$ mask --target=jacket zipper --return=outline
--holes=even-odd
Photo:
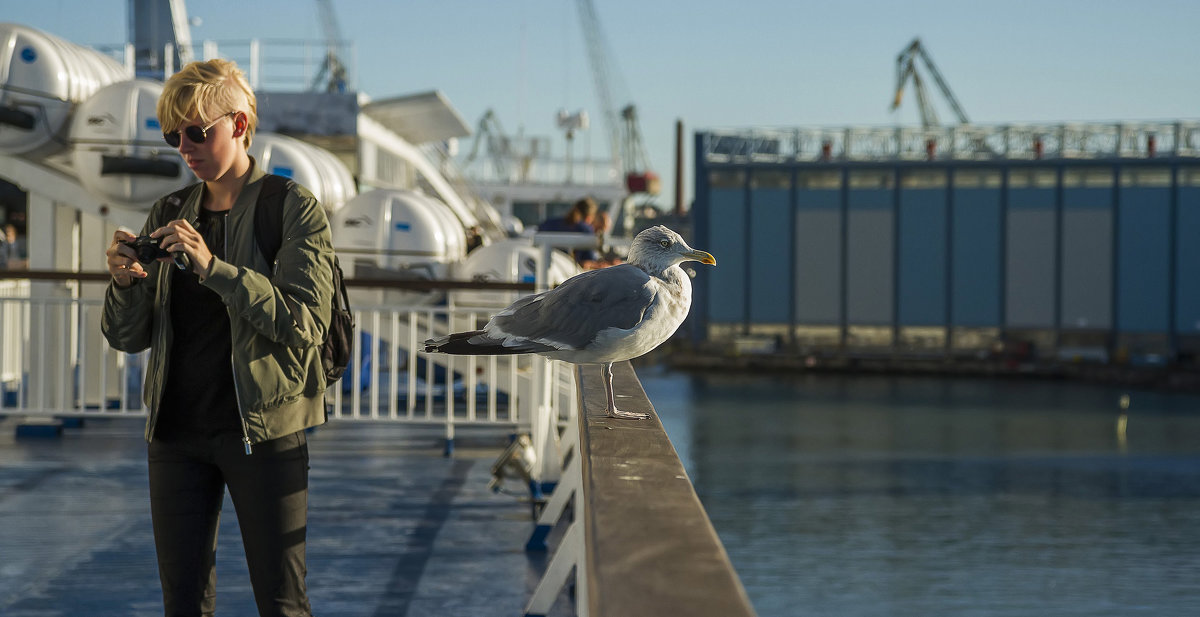
[[[161,389],[165,385],[159,383],[159,387],[154,389],[154,393],[149,411],[151,415],[151,420],[149,428],[148,443],[153,441],[158,419],[158,408],[161,401]],[[152,335],[152,340],[161,340],[164,336],[165,318],[155,319],[155,331]],[[156,293],[163,293],[166,297],[165,305],[169,305],[169,292],[170,286],[169,282],[165,285],[167,292],[162,292],[164,287],[160,274]],[[156,361],[149,364],[148,370],[153,373],[157,367],[157,363],[166,361],[156,357],[164,354],[152,354]],[[164,316],[169,310],[163,309]]]
[[[233,383],[235,391],[235,397],[238,407],[238,411],[243,433],[243,439],[246,455],[252,455],[252,445],[249,437],[248,424],[242,408],[240,389],[238,388],[237,375],[235,364],[235,358],[231,347],[231,370],[233,374]],[[227,214],[223,231],[223,235],[224,255],[229,256],[228,243],[228,239],[229,219]]]

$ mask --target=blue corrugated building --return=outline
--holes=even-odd
[[[1155,362],[1189,361],[1200,348],[1200,123],[1166,123],[928,128],[924,129],[871,128],[705,131],[695,137],[695,243],[718,256],[720,266],[697,274],[692,335],[707,342],[768,340],[784,351],[857,355],[976,356],[1004,351],[1046,358]]]

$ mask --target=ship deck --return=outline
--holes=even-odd
[[[527,553],[523,548],[533,529],[529,503],[487,489],[491,465],[506,441],[498,430],[460,432],[453,457],[443,457],[440,428],[342,422],[320,427],[309,436],[311,462],[308,543],[308,587],[314,613],[324,616],[468,616],[521,615],[547,560],[546,553]],[[163,614],[151,528],[141,418],[93,419],[54,438],[16,438],[12,418],[0,422],[0,614],[10,617],[74,615],[137,617]],[[254,615],[254,604],[232,504],[225,498],[218,548],[218,615]],[[571,611],[564,593],[555,606]]]

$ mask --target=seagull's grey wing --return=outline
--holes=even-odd
[[[637,325],[654,299],[654,289],[649,283],[649,275],[635,266],[626,264],[587,272],[571,278],[555,289],[522,299],[492,318],[485,329],[489,336],[521,339],[550,345],[559,349],[581,349],[593,340],[598,333],[610,328],[630,329]]]

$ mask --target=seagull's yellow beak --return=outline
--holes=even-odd
[[[683,256],[691,260],[695,260],[708,265],[716,265],[716,260],[712,255],[704,251],[694,250],[689,252],[683,253]]]

